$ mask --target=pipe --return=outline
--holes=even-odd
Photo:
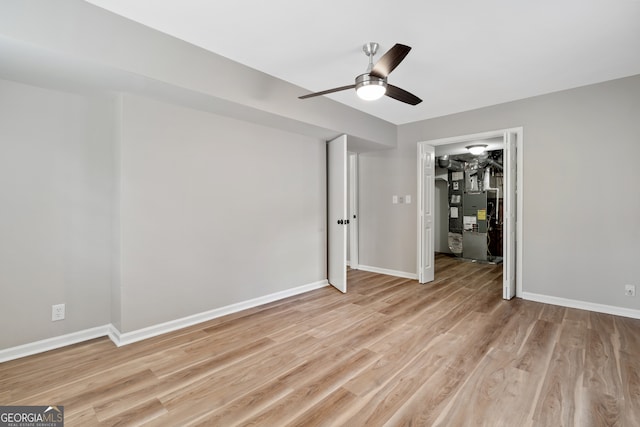
[[[494,166],[498,169],[502,171],[503,169],[503,165],[494,160],[490,158],[487,158],[486,161],[487,164]]]
[[[464,170],[464,163],[457,160],[451,159],[449,155],[445,155],[438,157],[438,167],[449,169],[455,171],[460,171]]]

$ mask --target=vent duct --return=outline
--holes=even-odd
[[[471,155],[467,156],[457,156],[463,159],[453,158],[449,155],[443,155],[438,157],[437,156],[438,167],[454,171],[463,171],[468,163],[472,162],[476,164],[478,168],[485,168],[488,166],[492,166],[501,171],[503,170],[503,165],[489,156],[475,156]]]
[[[455,171],[463,171],[465,166],[464,162],[457,160],[453,159],[448,155],[444,155],[439,157],[438,158],[438,165],[439,167]]]

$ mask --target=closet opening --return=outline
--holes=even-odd
[[[504,201],[503,149],[486,150],[479,154],[467,153],[439,155],[436,147],[436,161],[435,178],[438,213],[445,216],[438,221],[436,232],[437,238],[434,246],[435,252],[446,253],[470,261],[495,264],[501,264],[503,259]]]

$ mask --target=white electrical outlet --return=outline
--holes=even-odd
[[[55,304],[57,305],[52,305],[52,321],[55,321],[64,320],[65,316],[65,304]]]
[[[625,285],[625,295],[628,296],[635,296],[635,290],[636,292],[635,285],[626,284],[628,285]]]

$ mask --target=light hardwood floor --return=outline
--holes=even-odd
[[[485,265],[436,256],[436,281],[425,286],[409,280],[354,270],[348,274],[349,292],[345,295],[328,287],[204,323],[193,327],[120,348],[104,338],[0,364],[0,405],[65,405],[65,426],[119,425],[188,426],[343,426],[640,426],[640,320],[619,317],[519,300],[501,300],[501,266]]]

